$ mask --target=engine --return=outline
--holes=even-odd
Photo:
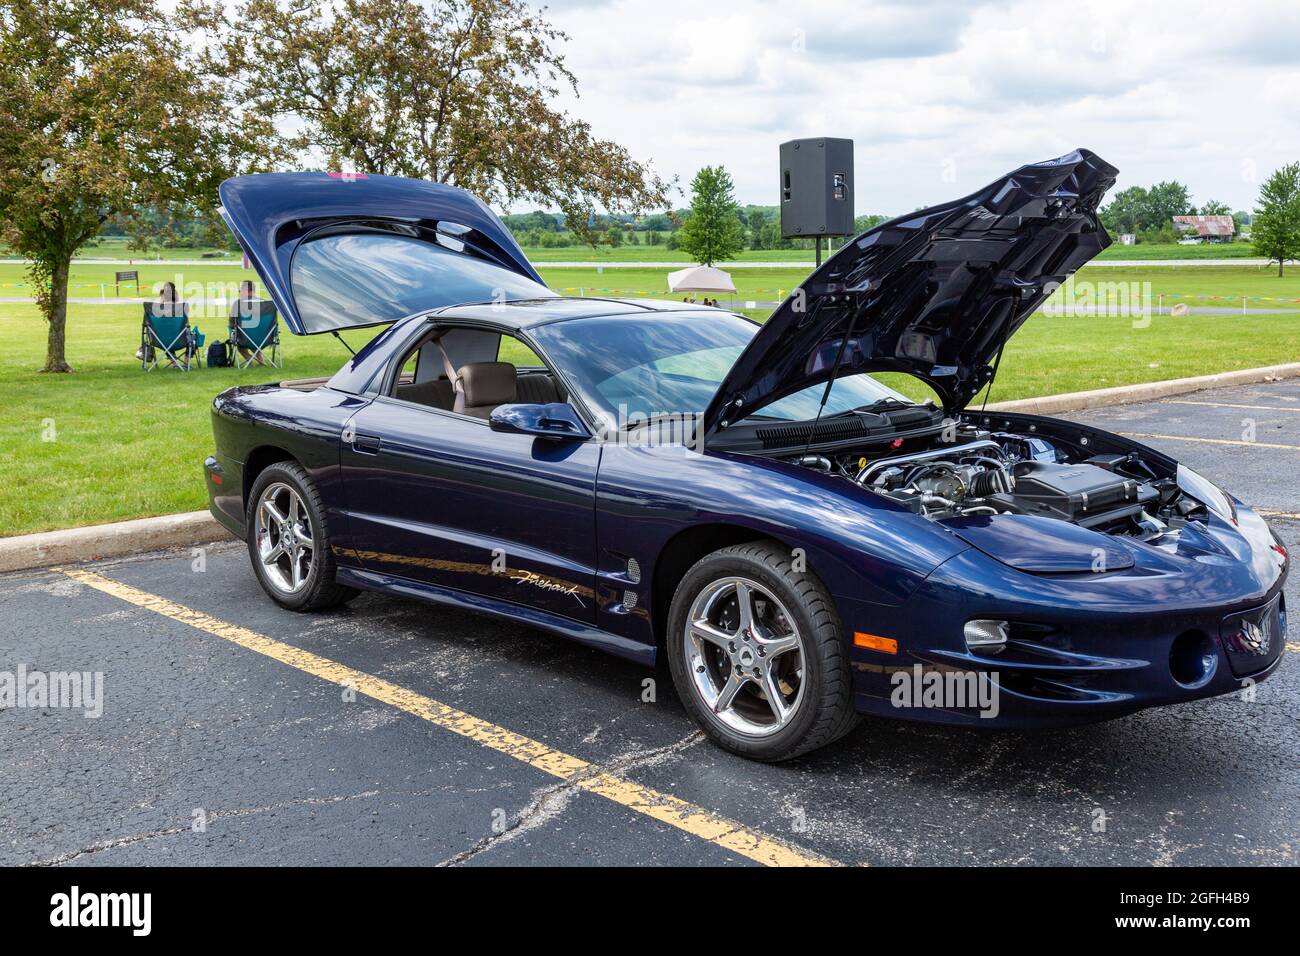
[[[1107,532],[1153,537],[1203,506],[1180,493],[1173,478],[1161,478],[1136,455],[1101,455],[1071,462],[1065,453],[1046,439],[1006,433],[979,432],[963,441],[870,460],[866,457],[810,455],[797,460],[805,466],[841,476],[930,518],[1009,513],[1048,517]]]

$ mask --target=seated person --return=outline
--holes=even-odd
[[[188,312],[183,301],[179,300],[175,284],[169,281],[160,286],[158,296],[151,304],[152,310],[155,315],[172,317],[179,316],[185,318],[182,327],[184,332],[189,332]],[[168,361],[171,366],[176,367],[176,361],[169,357]],[[137,354],[137,358],[143,358],[143,347]],[[184,350],[189,351],[190,347],[188,343],[183,346]]]
[[[255,305],[262,301],[256,294],[254,283],[249,280],[243,280],[240,285],[238,295],[231,303],[229,311],[228,325],[230,342],[242,342],[237,332],[241,318],[250,318],[253,314]],[[238,349],[239,354],[246,363],[252,354],[252,350],[241,345]],[[256,364],[261,365],[266,364],[262,355],[259,352],[256,356]]]
[[[175,284],[169,281],[160,285],[158,297],[153,303],[154,314],[165,316],[185,315],[184,303],[179,300]],[[188,329],[188,318],[184,326]]]

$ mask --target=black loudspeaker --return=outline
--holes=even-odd
[[[780,145],[780,206],[781,232],[784,237],[842,236],[854,234],[853,167],[853,141],[849,139],[819,137],[789,141]]]

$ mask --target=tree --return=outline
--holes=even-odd
[[[1172,220],[1174,216],[1187,214],[1191,208],[1189,191],[1186,186],[1176,181],[1160,182],[1147,191],[1142,228],[1151,229],[1172,228]]]
[[[671,215],[665,211],[661,213],[653,213],[642,218],[640,224],[643,229],[650,232],[666,232],[671,231],[674,225]]]
[[[758,207],[751,207],[747,213],[747,222],[750,238],[750,249],[759,250],[763,248],[763,228],[769,220],[769,215],[765,209]]]
[[[875,227],[887,221],[889,217],[879,214],[867,214],[855,217],[854,226],[855,231],[859,234]]]
[[[1231,210],[1227,204],[1216,200],[1208,200],[1199,208],[1199,215],[1231,215]]]
[[[1111,202],[1100,211],[1101,218],[1108,231],[1118,234],[1135,233],[1144,226],[1144,217],[1147,204],[1147,190],[1140,186],[1133,186],[1120,191],[1114,197]]]
[[[0,227],[4,240],[31,263],[27,271],[49,328],[44,372],[70,372],[65,353],[69,267],[74,254],[111,218],[121,216],[140,243],[147,240],[152,225],[141,213],[145,210],[213,211],[219,181],[245,168],[249,157],[262,154],[255,145],[267,131],[262,123],[232,114],[222,90],[181,63],[168,23],[149,0],[0,0]]]
[[[1189,191],[1186,186],[1176,181],[1160,182],[1148,188],[1137,186],[1129,187],[1117,193],[1109,204],[1100,211],[1101,218],[1108,231],[1121,234],[1126,233],[1172,231],[1172,217],[1187,214],[1191,208]]]
[[[734,183],[723,166],[711,167],[706,166],[697,172],[691,184],[692,204],[680,230],[679,241],[681,249],[701,264],[708,266],[736,255],[744,249],[744,229],[740,217],[740,210],[733,193]]]
[[[1252,222],[1252,242],[1256,253],[1278,261],[1278,276],[1283,277],[1285,260],[1300,258],[1300,161],[1283,166],[1274,172],[1262,185]]]
[[[771,220],[762,227],[762,240],[764,249],[795,249],[794,240],[781,236],[779,220]]]
[[[615,143],[594,137],[589,126],[550,105],[564,86],[576,92],[577,84],[556,47],[568,38],[521,0],[242,0],[183,0],[183,17],[207,42],[206,67],[225,73],[268,119],[295,118],[301,126],[288,142],[297,149],[321,151],[332,167],[425,179],[462,187],[494,206],[510,208],[526,198],[563,211],[569,227],[594,245],[593,219],[598,208],[634,212],[666,208],[669,185]]]

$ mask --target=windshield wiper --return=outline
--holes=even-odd
[[[864,413],[869,413],[885,407],[894,407],[901,408],[908,407],[914,403],[902,401],[891,397],[885,397],[864,405],[834,413],[823,417],[835,418]]]
[[[619,431],[628,431],[664,421],[689,422],[694,426],[702,418],[702,413],[696,412],[664,412],[646,416],[640,416],[634,421],[627,421],[620,425]]]

